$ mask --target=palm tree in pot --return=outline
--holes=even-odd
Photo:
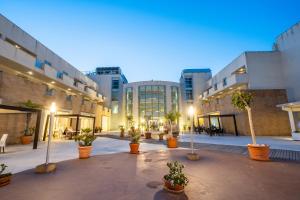
[[[138,131],[134,129],[130,131],[131,142],[130,145],[130,153],[133,154],[138,154],[139,152],[139,141],[141,136],[140,135],[139,131]]]
[[[6,173],[3,172],[6,170],[7,166],[5,164],[1,164],[0,167],[0,187],[7,185],[10,183],[12,174],[8,172]]]
[[[265,160],[269,160],[269,154],[270,150],[269,149],[269,145],[263,144],[257,144],[256,141],[256,137],[254,129],[253,121],[252,116],[251,104],[253,100],[253,95],[251,92],[241,91],[237,91],[233,93],[232,98],[232,105],[238,109],[240,110],[247,111],[250,129],[251,136],[252,140],[252,144],[247,144],[249,153],[251,159],[265,161]]]

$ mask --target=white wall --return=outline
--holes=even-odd
[[[282,64],[283,73],[285,82],[285,86],[287,90],[288,94],[288,98],[289,102],[300,101],[300,21],[278,37],[275,44],[275,48],[276,48],[281,52]]]
[[[249,82],[248,83],[248,89],[284,89],[285,87],[283,76],[283,72],[282,67],[280,52],[276,51],[268,51],[264,52],[246,52],[246,59],[248,78]]]

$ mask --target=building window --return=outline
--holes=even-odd
[[[227,78],[223,78],[223,86],[226,86],[227,84]]]
[[[54,94],[55,89],[47,87],[46,90],[46,94],[44,95],[49,96],[53,96]]]
[[[185,89],[192,89],[193,87],[192,82],[192,78],[190,77],[188,78],[186,78],[184,79],[185,83]]]
[[[72,100],[72,95],[67,95],[66,97],[66,101],[69,102],[73,101]]]
[[[119,88],[119,80],[118,79],[116,80],[113,79],[112,82],[112,89],[114,90],[118,90]]]
[[[151,120],[151,123],[155,125],[156,123],[156,125],[164,118],[166,111],[166,102],[165,104],[166,99],[166,95],[165,86],[159,85],[147,85],[145,86],[139,86],[139,91],[138,95],[139,101],[139,116],[140,120],[146,117]]]
[[[39,69],[43,69],[43,67],[44,63],[40,60],[37,58],[36,57],[35,66],[35,67]]]
[[[193,100],[193,94],[192,90],[185,90],[185,100]]]
[[[131,116],[133,113],[133,91],[131,87],[130,88],[126,88],[126,116]]]
[[[193,84],[192,77],[186,77],[185,79],[184,77],[184,81],[185,95],[185,100],[193,100]]]
[[[214,90],[216,91],[218,89],[217,84],[218,83],[214,84]]]
[[[178,87],[174,86],[171,86],[171,103],[172,111],[174,112],[178,112],[179,110],[179,94],[178,90],[179,91]]]
[[[59,71],[57,71],[57,78],[62,79],[63,79],[63,73]]]
[[[46,64],[50,66],[52,66],[51,62],[50,62],[46,60],[45,59],[44,64]]]

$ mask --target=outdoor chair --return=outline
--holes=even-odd
[[[0,154],[3,150],[3,154],[5,151],[6,142],[8,135],[8,134],[3,134],[0,141]]]

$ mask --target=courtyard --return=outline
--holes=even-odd
[[[14,175],[12,183],[5,187],[0,189],[1,200],[46,199],[127,199],[133,200],[138,199],[236,199],[299,199],[300,195],[299,187],[300,183],[299,163],[279,162],[261,162],[253,161],[244,156],[222,152],[202,150],[196,150],[200,157],[200,161],[188,161],[185,156],[189,151],[185,149],[167,150],[151,150],[147,151],[143,151],[138,155],[133,155],[126,152],[93,156],[89,159],[85,160],[73,159],[57,163],[57,169],[55,173],[39,175],[34,173],[33,168]],[[183,194],[174,194],[164,191],[162,185],[162,176],[167,173],[166,163],[172,160],[177,160],[181,162],[185,165],[184,171],[190,181]]]

